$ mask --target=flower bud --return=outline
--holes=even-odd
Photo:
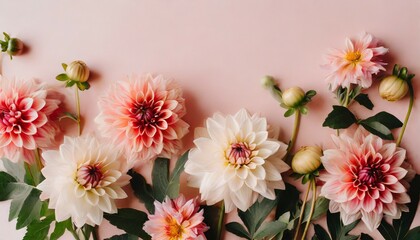
[[[82,61],[72,61],[66,68],[66,74],[69,79],[73,81],[81,82],[85,82],[88,80],[90,72],[89,69],[86,64]]]
[[[306,174],[311,173],[318,169],[318,168],[321,164],[321,156],[323,155],[322,150],[320,147],[316,146],[305,146],[307,147],[302,147],[294,156],[292,160],[292,167],[293,171],[299,174]]]
[[[6,52],[11,56],[15,56],[21,54],[23,50],[23,43],[20,39],[16,38],[12,38],[8,41],[7,45],[7,49]]]
[[[283,92],[282,97],[283,104],[290,108],[298,106],[301,103],[305,96],[305,93],[301,88],[297,87],[293,87],[288,89]]]
[[[407,93],[409,88],[408,83],[404,80],[394,75],[386,77],[382,80],[379,86],[379,90],[380,96],[388,101],[397,101],[403,98]]]
[[[274,85],[276,85],[275,81],[274,80],[271,76],[265,76],[261,79],[261,83],[263,87],[267,89],[271,89]]]

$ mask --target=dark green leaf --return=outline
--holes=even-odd
[[[113,225],[120,229],[124,230],[126,233],[141,237],[142,239],[146,240],[151,238],[143,229],[144,224],[148,219],[147,214],[141,211],[129,208],[122,208],[118,209],[118,213],[114,214],[109,214],[105,213],[104,218],[106,219]]]
[[[284,117],[287,117],[291,116],[295,113],[295,109],[293,108],[288,109],[284,114]]]
[[[362,121],[367,122],[379,122],[387,127],[387,128],[392,129],[398,128],[402,127],[403,123],[397,118],[393,115],[387,112],[382,111],[375,115],[364,120]]]
[[[155,200],[153,196],[153,191],[151,186],[147,183],[145,178],[140,174],[139,174],[132,170],[131,169],[128,173],[131,177],[130,184],[133,190],[135,195],[140,201],[144,203],[146,208],[149,212],[151,214],[153,214],[155,209],[154,206],[154,202]]]
[[[159,158],[157,158],[154,162],[153,170],[152,171],[152,175],[153,191],[155,199],[161,202],[165,199],[169,182],[169,159]]]
[[[310,90],[306,92],[306,97],[311,98],[317,94],[318,93],[314,90]]]
[[[370,110],[372,110],[374,106],[370,99],[369,100],[368,94],[360,94],[356,96],[355,99],[359,104],[365,107]]]
[[[12,38],[5,32],[3,32],[5,39],[6,43],[7,42]]]
[[[299,109],[302,114],[305,115],[308,113],[308,108],[305,106],[304,106]]]
[[[176,198],[179,194],[180,184],[180,176],[184,169],[185,164],[188,158],[188,154],[189,152],[187,151],[180,157],[176,163],[175,167],[172,172],[168,185],[166,193],[167,196],[172,199]]]
[[[42,203],[39,198],[39,197],[41,193],[42,192],[37,189],[33,188],[27,197],[24,201],[22,206],[18,214],[17,223],[15,228],[20,229],[27,226],[33,222],[34,221],[39,221],[40,217],[40,213],[42,205]],[[12,203],[13,205],[13,200]]]
[[[316,238],[319,240],[331,240],[330,236],[329,235],[323,227],[317,224],[314,224],[314,229]]]
[[[409,193],[411,201],[411,202],[407,204],[407,206],[409,210],[408,212],[402,212],[401,218],[393,221],[393,226],[397,235],[398,239],[402,239],[407,233],[409,231],[410,227],[411,226],[415,215],[417,211],[419,201],[420,189],[420,175],[416,175],[415,177],[410,184],[410,188]]]
[[[35,221],[28,225],[28,227],[25,235],[22,240],[43,240],[47,239],[51,223],[54,221],[54,215],[51,215],[47,217],[40,221]]]
[[[38,164],[29,164],[26,162],[25,161],[24,166],[26,173],[24,178],[24,182],[32,186],[37,186],[43,179],[43,177],[39,168],[37,165]]]
[[[9,174],[5,172],[0,172],[0,201],[4,201],[10,199],[11,196],[10,196],[13,191],[13,188],[10,188],[9,185],[11,183],[16,182],[16,179],[12,176]]]
[[[77,82],[77,88],[78,86],[79,90],[84,91],[89,89],[90,88],[90,84],[87,82]]]
[[[380,226],[379,225],[378,230],[384,238],[386,240],[398,240],[397,235],[394,229],[390,224],[385,221],[385,219],[382,219]]]
[[[24,181],[25,173],[25,168],[23,162],[24,161],[18,161],[17,163],[13,162],[6,158],[2,158],[3,165],[6,170],[7,173],[14,177],[17,181],[22,182]]]
[[[248,239],[251,240],[249,234],[244,227],[244,226],[237,222],[232,222],[225,225],[226,230],[242,238]]]
[[[288,183],[286,183],[286,189],[284,190],[278,190],[276,191],[278,203],[277,206],[275,218],[277,219],[282,215],[288,211],[291,211],[292,215],[294,215],[296,208],[297,210],[297,205],[299,201],[299,196],[300,192],[298,191],[296,187]]]
[[[403,240],[419,240],[420,238],[420,226],[418,226],[410,230],[404,238]]]
[[[211,205],[213,206],[201,206],[204,211],[204,220],[205,224],[209,227],[209,230],[205,232],[205,235],[207,239],[217,239],[218,220],[220,215],[220,208],[215,205]]]
[[[397,76],[399,72],[399,65],[397,64],[395,64],[393,68],[393,75]]]
[[[130,234],[123,234],[121,235],[117,235],[113,236],[110,238],[104,239],[107,240],[138,240],[138,237]]]
[[[318,197],[316,200],[314,214],[313,212],[312,220],[315,220],[320,217],[327,213],[329,206],[329,200],[324,197]],[[305,223],[308,219],[309,218],[310,206],[311,205],[308,201],[305,207],[305,208],[305,210],[303,220],[302,222]]]
[[[64,73],[57,75],[56,78],[58,81],[66,81],[70,80],[66,74]]]
[[[66,63],[62,63],[62,68],[63,66],[64,71],[66,71],[68,65]]]
[[[357,237],[359,236],[348,235],[348,234],[351,230],[355,228],[355,226],[359,223],[360,219],[353,222],[348,225],[343,225],[343,224],[340,218],[340,214],[338,213],[330,213],[328,210],[327,217],[327,223],[329,231],[333,240],[349,239],[348,240],[359,238]]]
[[[363,233],[361,233],[360,240],[374,240],[370,235]]]
[[[258,230],[254,236],[253,239],[260,239],[269,238],[273,237],[281,232],[285,231],[287,229],[288,223],[286,223],[280,219],[272,222],[267,222],[262,225]]]
[[[64,234],[66,229],[71,229],[72,227],[72,223],[70,219],[68,219],[68,220],[60,222],[56,222],[55,225],[54,231],[51,233],[50,240],[58,240]]]
[[[373,134],[378,136],[383,139],[389,140],[393,140],[394,138],[390,129],[389,130],[386,126],[379,122],[366,122],[363,120],[359,122],[364,128]]]
[[[335,129],[343,129],[347,128],[358,121],[357,120],[356,118],[350,110],[345,107],[336,105],[333,106],[333,111],[329,113],[323,124],[324,127],[329,127]]]

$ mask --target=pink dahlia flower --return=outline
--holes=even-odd
[[[0,155],[16,162],[22,159],[28,162],[34,162],[34,150],[38,148],[43,148],[51,146],[59,129],[58,125],[53,120],[56,116],[60,101],[52,96],[51,92],[33,80],[29,81],[11,80],[4,77],[0,76]]]
[[[113,140],[115,144],[125,149],[128,157],[132,160],[149,160],[159,156],[170,158],[180,149],[181,145],[180,139],[188,132],[189,125],[181,119],[186,114],[185,101],[182,95],[182,91],[173,81],[167,80],[161,76],[153,77],[148,75],[140,77],[132,76],[120,81],[113,85],[105,96],[100,99],[99,104],[101,111],[96,121],[102,134],[106,137]]]
[[[208,228],[203,221],[204,219],[203,214],[203,210],[198,211],[199,209],[199,203],[197,198],[186,201],[183,195],[182,195],[177,198],[172,200],[167,198],[161,203],[155,200],[155,212],[153,215],[149,215],[149,219],[144,226],[144,230],[155,240],[187,240],[206,239],[204,232],[208,230]]]
[[[372,83],[372,74],[377,74],[380,70],[385,71],[383,65],[387,65],[381,59],[382,56],[388,52],[388,49],[378,45],[378,41],[371,35],[365,32],[358,40],[354,41],[347,38],[346,41],[346,50],[340,50],[334,49],[326,56],[327,63],[323,66],[330,71],[325,80],[330,84],[331,91],[335,91],[338,87],[347,88],[352,84],[360,85],[361,87],[366,88],[370,87]]]
[[[408,184],[405,178],[408,172],[404,167],[406,165],[405,160],[406,151],[392,142],[387,142],[359,127],[353,137],[346,133],[332,137],[337,149],[324,150],[324,155],[321,159],[326,170],[320,175],[320,179],[325,182],[321,189],[321,195],[331,200],[329,208],[331,212],[340,212],[342,221],[347,224],[361,218],[371,232],[378,227],[383,217],[398,218],[401,216],[401,211],[406,211],[408,210],[405,204],[411,202],[407,192]]]

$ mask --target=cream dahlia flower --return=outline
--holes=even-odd
[[[172,200],[167,197],[162,203],[155,201],[155,213],[148,216],[149,220],[144,225],[144,230],[151,236],[153,240],[202,240],[206,239],[204,232],[208,230],[208,228],[204,222],[203,210],[199,211],[200,205],[197,199],[190,199],[187,202],[182,194],[177,198]]]
[[[132,76],[122,81],[117,82],[111,87],[109,91],[99,102],[100,113],[96,120],[99,125],[100,132],[106,137],[113,140],[114,144],[124,148],[127,155],[130,159],[146,161],[159,156],[170,158],[181,148],[181,143],[180,139],[188,132],[189,125],[181,119],[186,114],[185,101],[182,95],[182,90],[173,81],[167,80],[161,76],[153,77],[148,75],[140,77]]]
[[[101,224],[103,217],[103,212],[110,213],[116,213],[117,209],[114,200],[128,197],[121,187],[128,185],[130,177],[126,174],[127,170],[127,165],[121,154],[112,147],[114,146],[101,143],[95,138],[91,136],[75,138],[65,137],[64,142],[60,147],[58,151],[47,151],[42,154],[45,161],[45,166],[42,170],[45,179],[37,188],[42,191],[40,198],[43,200],[49,199],[49,209],[55,209],[56,221],[63,221],[70,217],[77,227],[82,227],[85,223],[93,226]]]
[[[274,189],[285,189],[281,174],[289,169],[288,165],[281,160],[286,153],[287,145],[278,141],[268,133],[266,119],[255,115],[250,116],[244,108],[233,116],[229,115],[225,117],[217,113],[211,118],[207,119],[205,128],[196,129],[195,147],[190,152],[185,167],[185,172],[189,174],[189,185],[199,188],[201,198],[211,205],[224,200],[226,212],[230,212],[236,207],[245,212],[257,199],[260,195],[266,198],[275,199]]]
[[[384,70],[386,69],[382,66],[387,64],[382,61],[381,57],[388,52],[388,49],[378,45],[378,40],[368,33],[363,33],[358,40],[354,41],[347,38],[346,41],[346,50],[339,50],[335,49],[330,51],[330,52],[326,57],[327,63],[323,66],[330,71],[325,80],[330,84],[331,91],[335,91],[338,87],[347,88],[352,84],[360,85],[361,87],[366,88],[370,87],[372,83],[372,75]]]
[[[33,80],[27,81],[17,80],[13,80],[0,76],[0,156],[5,157],[15,162],[21,159],[30,162],[34,162],[34,150],[37,148],[51,147],[59,128],[55,121],[56,115],[60,101],[54,97],[51,91]]]
[[[405,204],[409,203],[410,199],[407,193],[408,184],[405,179],[408,172],[405,168],[405,161],[406,151],[392,142],[387,142],[359,127],[353,136],[345,133],[338,136],[331,136],[337,148],[325,150],[324,155],[321,159],[326,171],[320,174],[320,179],[325,182],[321,189],[321,194],[330,200],[330,212],[340,212],[341,218],[344,224],[348,224],[356,220],[361,218],[371,232],[378,227],[383,217],[387,216],[391,218],[400,218],[401,212],[408,210]]]

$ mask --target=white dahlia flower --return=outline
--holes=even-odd
[[[236,207],[243,211],[247,210],[260,196],[270,199],[275,199],[274,189],[285,189],[281,174],[290,168],[281,158],[286,154],[287,145],[279,141],[268,131],[266,119],[255,115],[250,116],[244,108],[234,115],[224,116],[217,114],[206,120],[206,128],[197,128],[195,132],[196,136],[194,141],[195,147],[190,151],[188,160],[185,166],[185,170],[190,176],[188,185],[199,188],[202,198],[209,206],[223,200],[225,205],[225,211],[230,212]]]

